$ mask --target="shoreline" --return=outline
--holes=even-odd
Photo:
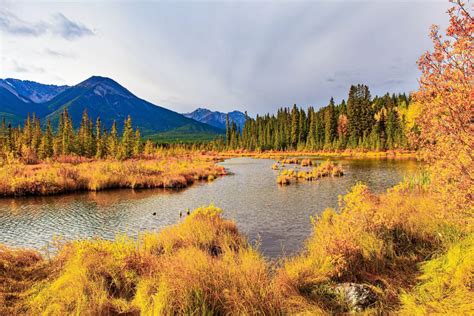
[[[267,159],[278,159],[284,157],[331,157],[335,158],[372,159],[413,159],[418,157],[418,153],[415,151],[381,151],[383,152],[350,150],[338,151],[316,151],[318,152],[310,151],[265,151],[261,152],[253,151],[254,152],[237,150],[235,151],[227,151],[216,153],[217,156],[224,159],[238,157],[262,158]]]

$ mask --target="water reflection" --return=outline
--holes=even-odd
[[[284,187],[276,185],[275,181],[277,172],[271,169],[274,160],[266,159],[234,158],[221,163],[234,174],[209,183],[201,183],[180,191],[168,191],[160,189],[146,190],[117,190],[94,193],[89,192],[57,196],[9,199],[0,200],[0,242],[12,246],[41,248],[56,235],[68,238],[82,238],[97,236],[111,239],[118,233],[126,233],[134,237],[143,230],[156,230],[179,221],[179,212],[189,208],[194,208],[211,203],[224,209],[224,215],[237,221],[240,230],[252,240],[259,240],[261,250],[267,255],[273,257],[280,256],[282,252],[293,253],[298,250],[311,231],[309,217],[329,207],[337,207],[338,195],[344,194],[358,181],[366,182],[374,191],[381,192],[399,182],[404,175],[413,173],[418,167],[417,162],[412,160],[352,160],[346,159],[340,160],[347,174],[341,178],[326,178],[313,182],[304,182]]]

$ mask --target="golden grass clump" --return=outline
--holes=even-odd
[[[294,157],[290,158],[285,158],[281,160],[281,163],[284,164],[299,164],[300,162],[300,160],[298,158]]]
[[[190,246],[198,248],[206,252],[210,255],[217,256],[224,252],[235,251],[247,245],[245,239],[240,235],[234,222],[221,217],[222,210],[211,205],[212,206],[198,208],[195,210],[180,223],[175,225],[164,228],[160,233],[148,233],[143,235],[141,239],[142,246],[153,253],[160,254],[169,254],[181,248]]]
[[[279,168],[279,167],[278,163],[274,163],[272,166],[273,171],[274,170],[278,170]]]
[[[330,176],[334,177],[338,177],[343,175],[344,173],[341,165],[330,161],[325,161],[316,167],[312,170],[310,175],[313,179],[317,179],[317,178]]]
[[[61,315],[73,314],[80,315],[94,315],[124,313],[137,313],[138,309],[132,302],[140,276],[153,272],[156,259],[145,253],[139,253],[134,241],[122,235],[114,241],[98,240],[92,240],[76,241],[66,245],[59,253],[52,264],[59,271],[56,277],[52,277],[47,284],[39,288],[30,298],[28,304],[32,314]]]
[[[312,166],[313,162],[312,164],[312,160],[308,159],[302,159],[301,162],[301,166],[304,167]]]
[[[14,164],[6,165],[0,169],[0,195],[5,196],[40,195],[44,195],[83,190],[98,191],[113,188],[183,188],[198,180],[207,180],[211,181],[217,177],[225,174],[225,169],[221,166],[216,165],[212,159],[195,153],[191,154],[182,154],[175,156],[170,156],[166,154],[158,155],[150,159],[134,159],[122,161],[107,160],[99,161],[80,161],[76,163],[54,162],[35,165]]]
[[[282,311],[281,299],[273,289],[273,284],[268,264],[258,252],[249,246],[245,238],[238,233],[235,223],[221,217],[221,210],[211,205],[197,209],[181,222],[158,233],[147,233],[135,240],[120,235],[113,241],[94,239],[71,242],[61,246],[57,255],[50,263],[35,257],[33,261],[42,262],[52,272],[41,282],[28,285],[28,289],[22,292],[21,300],[6,299],[9,305],[20,306],[25,313],[52,315],[101,315],[124,314],[134,315],[191,314],[276,314]],[[9,265],[16,261],[11,255],[6,261]]]
[[[369,284],[382,294],[379,307],[394,308],[399,305],[399,295],[402,289],[408,288],[416,283],[417,265],[434,251],[443,249],[461,236],[461,227],[449,221],[450,215],[427,195],[417,193],[403,194],[392,191],[379,196],[372,194],[365,185],[358,184],[345,196],[341,199],[341,212],[329,208],[313,220],[313,234],[307,242],[304,252],[298,256],[286,260],[284,266],[279,272],[280,286],[287,288],[295,288],[302,296],[311,297],[322,308],[331,310],[331,291],[326,291],[331,284],[342,282],[352,282]]]
[[[291,177],[287,175],[282,174],[278,176],[276,182],[280,185],[288,185],[290,184],[292,179]]]
[[[225,252],[218,257],[214,257],[198,248],[191,246],[177,250],[173,255],[164,255],[160,262],[159,272],[139,284],[135,301],[141,306],[141,313],[151,315],[176,314],[189,314],[193,315],[214,314],[276,314],[280,309],[279,301],[272,291],[271,280],[268,274],[267,265],[261,256],[254,250],[249,248],[240,250],[236,252]]]
[[[51,271],[48,269],[47,264],[37,252],[31,250],[21,249],[10,249],[0,244],[0,315],[12,315],[25,314],[27,310],[26,299],[32,286],[39,283],[46,278]]]
[[[247,242],[238,232],[234,222],[222,219],[220,215],[222,210],[212,206],[195,209],[181,224],[170,227],[157,234],[148,234],[142,237],[142,245],[149,252],[160,255],[158,272],[143,280],[139,283],[135,301],[143,314],[250,314],[254,313],[271,314],[279,309],[279,302],[272,292],[267,263]]]
[[[277,179],[277,184],[287,185],[298,180],[309,181],[313,181],[321,178],[330,176],[333,177],[338,177],[343,176],[344,172],[340,164],[336,164],[330,161],[326,161],[314,167],[309,171],[304,170],[296,171],[292,169],[282,169]]]
[[[276,180],[277,184],[284,185],[289,185],[297,177],[297,173],[295,170],[291,169],[285,169],[281,170]]]

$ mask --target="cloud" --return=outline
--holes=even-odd
[[[95,34],[90,28],[79,22],[74,22],[61,13],[54,14],[50,22],[41,21],[37,22],[29,22],[22,19],[10,12],[4,10],[0,10],[0,30],[5,33],[17,36],[27,36],[38,37],[49,33],[63,38],[69,40],[74,40],[86,36],[91,36]]]
[[[9,12],[5,11],[0,11],[0,29],[6,33],[17,35],[28,36],[39,36],[45,33],[47,29],[47,24],[43,22],[33,23],[28,22],[21,19]]]
[[[45,71],[45,69],[44,68],[28,64],[22,64],[15,60],[11,60],[11,64],[12,68],[13,71],[19,73],[44,73]]]
[[[377,1],[285,1],[278,1],[158,2],[152,1],[129,4],[121,2],[96,1],[94,6],[69,1],[45,2],[30,1],[28,5],[11,6],[8,10],[19,17],[3,14],[0,23],[0,38],[10,32],[14,37],[39,36],[39,40],[3,40],[3,54],[22,62],[44,67],[45,73],[26,75],[39,81],[56,80],[53,75],[59,74],[69,84],[76,83],[94,74],[109,76],[121,83],[140,97],[180,112],[189,112],[202,103],[224,112],[236,109],[247,110],[250,114],[274,112],[277,107],[297,104],[302,106],[311,105],[317,107],[327,105],[331,95],[338,102],[347,98],[350,85],[361,83],[369,85],[372,95],[382,95],[388,92],[408,92],[418,88],[419,71],[415,62],[421,54],[432,46],[429,37],[429,26],[434,23],[441,24],[442,30],[449,23],[445,13],[447,4],[435,2]],[[91,45],[76,45],[81,39],[91,39]],[[100,31],[100,37],[93,38],[96,29]],[[6,72],[13,66],[4,62]]]
[[[75,58],[76,56],[74,54],[62,51],[55,50],[48,48],[47,48],[43,51],[48,55],[53,57],[68,58]]]
[[[74,22],[69,19],[61,13],[59,13],[54,16],[53,33],[54,33],[68,40],[73,40],[85,36],[89,36],[94,35],[94,32],[83,24],[78,22]]]
[[[405,83],[405,80],[399,79],[391,79],[384,81],[383,84],[384,85],[396,86]]]

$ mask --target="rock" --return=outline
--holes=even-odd
[[[341,283],[336,286],[335,289],[341,297],[344,303],[350,311],[361,312],[370,307],[374,306],[378,300],[378,296],[371,286],[363,284],[351,283]]]

